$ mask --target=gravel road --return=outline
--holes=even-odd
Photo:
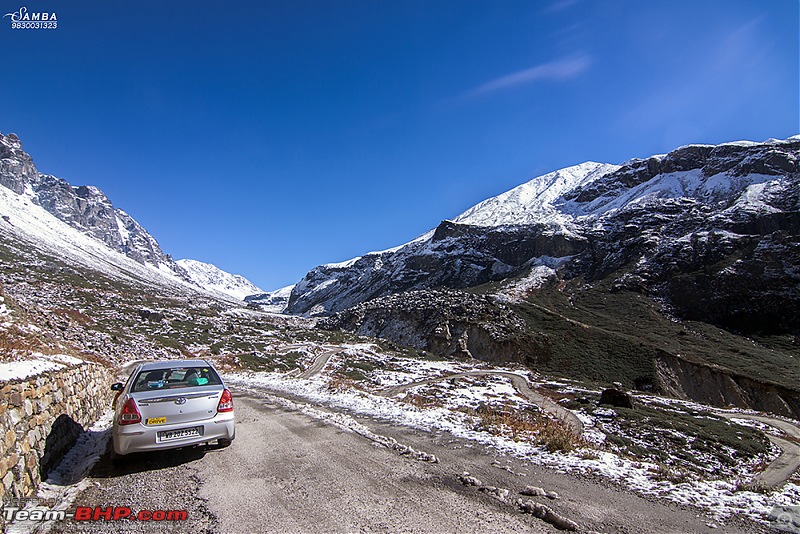
[[[129,506],[134,510],[188,510],[187,522],[68,522],[57,525],[60,532],[183,532],[206,533],[298,532],[558,532],[552,525],[518,509],[519,491],[529,485],[557,492],[560,498],[526,497],[579,524],[580,531],[641,533],[686,532],[768,532],[767,528],[734,520],[721,525],[691,509],[639,497],[600,480],[563,474],[495,454],[479,445],[454,438],[449,434],[420,432],[363,417],[354,418],[374,433],[436,456],[439,462],[421,461],[352,432],[311,417],[269,395],[236,393],[237,438],[230,448],[211,447],[138,455],[122,468],[116,468],[104,457],[91,472],[90,486],[75,499],[75,506]],[[467,470],[484,488],[464,484],[458,476]],[[499,498],[505,488],[510,491],[504,499]]]

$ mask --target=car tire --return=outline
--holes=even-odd
[[[218,447],[220,448],[224,448],[228,447],[232,444],[232,440],[230,439],[225,438],[221,438],[217,440]]]

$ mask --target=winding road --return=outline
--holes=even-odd
[[[800,444],[766,433],[767,438],[773,443],[782,449],[781,455],[767,466],[765,470],[755,476],[751,482],[756,486],[768,489],[780,487],[787,482],[800,467]],[[746,419],[760,422],[770,426],[778,428],[793,438],[800,441],[800,429],[796,425],[780,419],[763,416],[725,412],[714,412],[718,415],[730,419]]]
[[[344,349],[343,347],[329,347],[329,350],[315,357],[309,367],[298,376],[301,378],[308,379],[320,373],[328,362],[331,357]]]
[[[580,419],[571,411],[559,405],[547,397],[533,390],[525,378],[519,374],[503,371],[472,371],[470,372],[454,373],[438,377],[395,386],[379,392],[380,396],[391,397],[397,395],[411,388],[461,377],[494,376],[501,376],[509,379],[519,394],[532,402],[545,411],[564,423],[573,435],[580,437],[583,432],[583,425]],[[329,347],[327,351],[315,357],[309,367],[298,376],[307,379],[320,373],[331,357],[344,349],[344,347]]]
[[[519,394],[564,423],[571,433],[577,437],[582,436],[584,429],[582,422],[575,413],[558,404],[551,399],[535,391],[524,377],[515,373],[504,371],[472,371],[450,374],[391,387],[377,393],[385,397],[393,397],[415,387],[464,377],[497,376],[508,378]],[[783,438],[766,433],[768,439],[782,450],[782,454],[752,479],[753,486],[769,489],[782,487],[800,467],[800,444]],[[718,415],[731,419],[747,419],[757,421],[780,429],[794,439],[800,440],[800,427],[784,420],[763,416],[716,411]],[[319,374],[324,368],[332,356],[342,351],[345,347],[325,347],[330,349],[316,356],[310,365],[299,377],[307,379]]]

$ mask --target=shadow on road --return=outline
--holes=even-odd
[[[114,478],[149,471],[155,471],[167,468],[180,466],[203,458],[207,452],[214,451],[222,448],[218,445],[201,445],[183,448],[130,454],[117,463],[111,461],[111,444],[110,441],[106,452],[97,462],[89,473],[90,478]]]

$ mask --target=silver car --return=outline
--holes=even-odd
[[[229,446],[235,435],[233,401],[231,394],[212,365],[207,360],[169,360],[137,365],[125,384],[117,383],[110,388],[118,393],[114,402],[115,414],[112,429],[113,453],[112,458],[117,461],[130,453],[183,447],[216,441],[220,446]]]

